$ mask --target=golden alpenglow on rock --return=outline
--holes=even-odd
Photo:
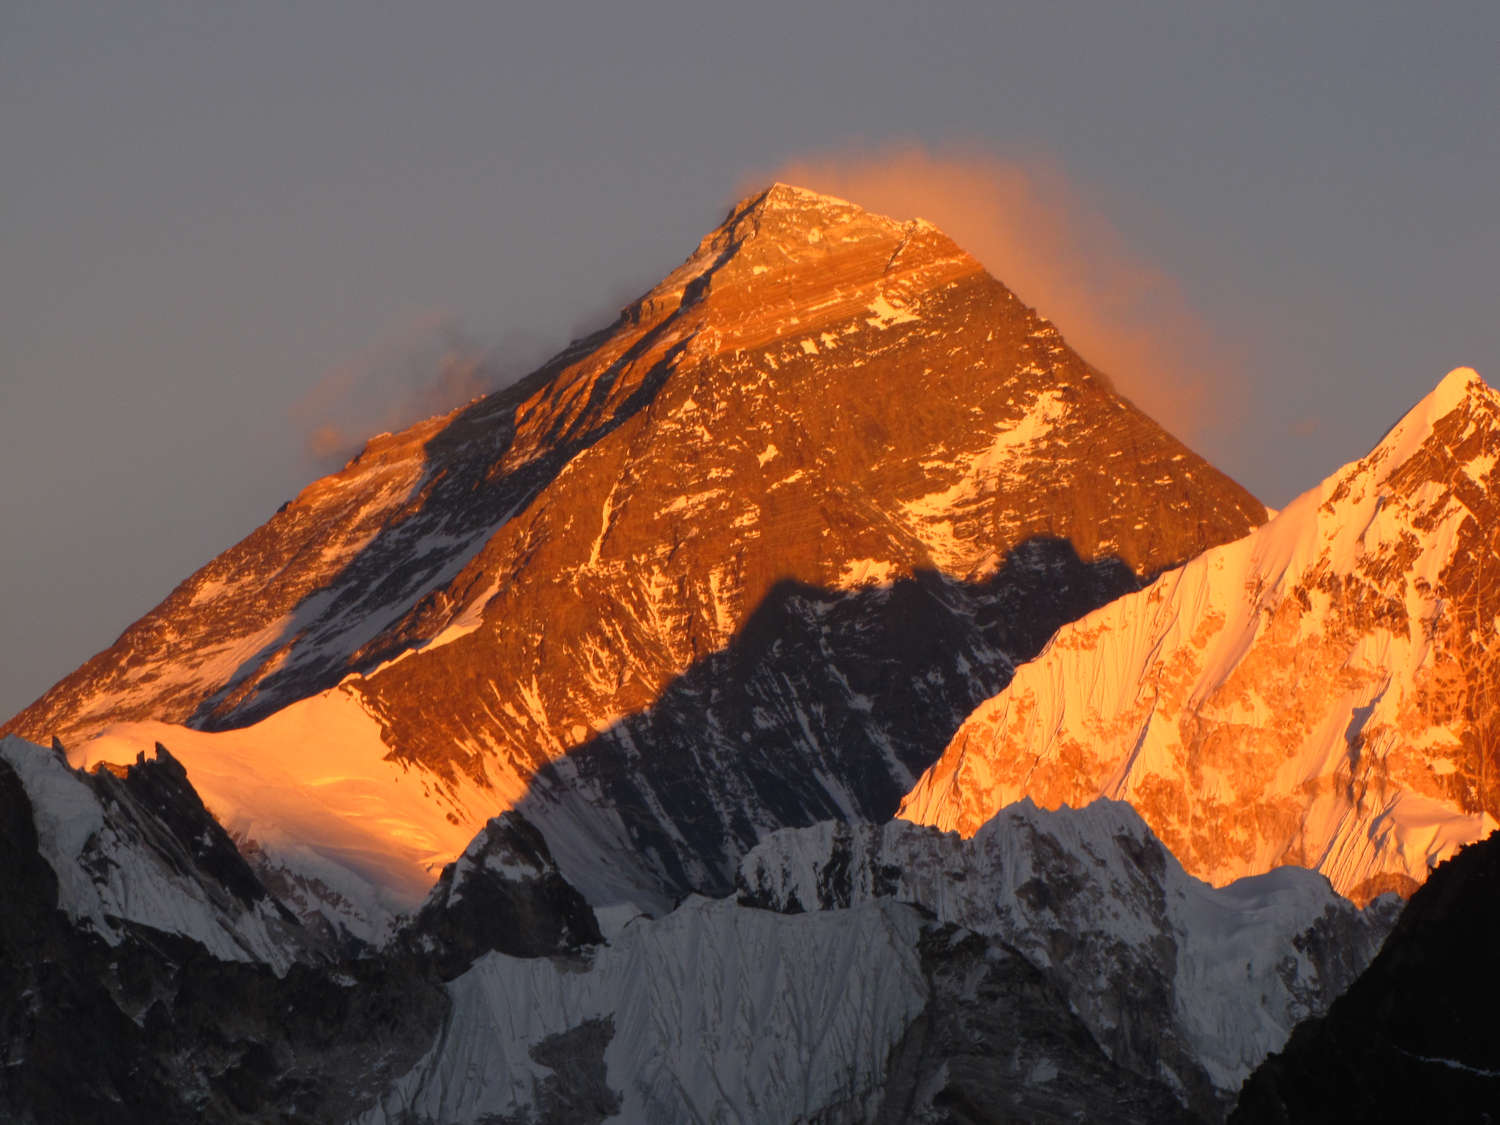
[[[190,577],[161,605],[7,726],[36,740],[59,735],[79,761],[133,757],[159,740],[183,761],[211,807],[282,862],[307,864],[305,848],[408,902],[492,815],[514,807],[541,829],[564,872],[595,905],[661,909],[688,891],[726,892],[739,858],[768,828],[848,815],[886,818],[967,715],[1061,624],[1263,521],[1265,508],[1116,394],[1049,324],[930,223],[887,219],[840,200],[780,184],[742,200],[682,265],[603,330],[575,343],[526,380],[450,414],[374,440],[340,472],[314,483],[259,530]]]
[[[1451,372],[1362,459],[1342,469],[1241,540],[1211,550],[1153,583],[1061,629],[1035,661],[1019,668],[1007,689],[977,709],[902,805],[901,817],[969,834],[1005,804],[1027,795],[1049,807],[1084,804],[1099,794],[1131,802],[1190,872],[1217,884],[1289,862],[1323,871],[1341,892],[1361,902],[1390,889],[1409,895],[1438,861],[1494,830],[1500,811],[1500,568],[1500,395],[1466,367]]]

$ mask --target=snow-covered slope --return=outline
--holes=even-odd
[[[1388,888],[1408,893],[1457,845],[1483,837],[1500,815],[1500,548],[1500,396],[1468,368],[1453,371],[1367,455],[1293,502],[1263,527],[1161,576],[1154,584],[1061,629],[1035,661],[1020,668],[1007,689],[977,709],[903,803],[900,816],[972,834],[1002,806],[1028,795],[1043,805],[1083,804],[1100,795],[1130,801],[1189,871],[1216,884],[1292,862],[1326,873],[1338,890],[1362,901]]]
[[[1025,800],[1000,812],[968,839],[898,820],[876,827],[828,823],[775,833],[746,857],[741,870],[741,901],[781,910],[820,910],[877,900],[913,903],[946,921],[1004,941],[1050,974],[1113,1062],[1143,1075],[1166,1078],[1186,1103],[1201,1109],[1213,1100],[1208,1087],[1226,1097],[1269,1052],[1281,1046],[1298,1020],[1321,1013],[1373,957],[1395,914],[1386,900],[1361,913],[1317,874],[1290,866],[1215,889],[1188,875],[1127,804],[1098,799],[1084,809],[1045,811]]]
[[[184,765],[192,785],[215,818],[240,843],[262,879],[305,920],[322,919],[334,930],[375,945],[387,940],[398,917],[420,906],[444,865],[456,859],[486,822],[483,811],[497,796],[470,781],[441,779],[390,758],[378,724],[353,692],[337,688],[292,705],[248,728],[212,733],[161,722],[119,722],[70,752],[71,765],[89,770],[101,763],[129,764],[147,747],[163,745]]]
[[[260,885],[221,828],[206,814],[176,761],[159,752],[115,773],[79,775],[56,753],[14,737],[0,738],[0,764],[15,772],[31,806],[39,852],[57,878],[57,905],[84,932],[98,935],[112,946],[124,941],[133,926],[177,935],[199,943],[214,957],[234,961],[259,961],[283,972],[309,945],[292,916]]]
[[[1047,975],[1005,943],[927,919],[918,909],[886,899],[795,916],[692,896],[663,919],[633,921],[612,942],[572,958],[526,959],[490,954],[448,985],[452,1011],[427,1055],[360,1120],[366,1125],[522,1121],[942,1122],[954,1120],[953,1107],[984,1105],[988,1117],[1009,1120],[1107,1119],[1123,1123],[1176,1121],[1187,1117],[1164,1082],[1117,1066],[1108,1060]]]
[[[278,893],[316,909],[314,878],[336,897],[329,911],[353,932],[376,934],[492,816],[513,808],[539,829],[563,875],[609,916],[667,909],[686,892],[727,892],[741,855],[768,830],[835,817],[886,818],[966,717],[1061,625],[1263,518],[1263,507],[1119,397],[1042,319],[930,224],[877,217],[843,201],[781,185],[744,199],[681,266],[601,332],[578,343],[532,377],[453,414],[374,441],[360,458],[304,493],[8,725],[35,738],[60,735],[76,762],[126,759],[160,741],[182,760],[212,809],[291,874]]]
[[[663,919],[631,925],[611,944],[574,961],[486,956],[448,987],[454,1008],[432,1050],[364,1122],[474,1122],[496,1118],[526,1119],[531,1110],[551,1120],[568,1119],[565,1099],[590,1092],[577,1078],[593,1069],[599,1100],[612,1104],[613,1121],[791,1121],[845,1102],[856,1106],[878,1092],[887,1056],[926,1000],[916,948],[920,920],[912,910],[892,904],[871,904],[854,915],[790,917],[694,898]]]

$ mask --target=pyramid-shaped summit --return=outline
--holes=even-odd
[[[904,222],[868,212],[845,200],[779,183],[737,202],[721,225],[705,237],[687,261],[624,313],[628,322],[653,321],[657,316],[677,314],[684,328],[697,319],[710,319],[719,343],[746,346],[762,345],[794,328],[843,319],[867,306],[884,290],[910,294],[932,290],[966,276],[983,274],[980,264],[929,223],[919,220]],[[866,316],[884,312],[887,320],[900,314],[879,305]],[[710,298],[709,308],[695,307]]]
[[[540,828],[563,870],[594,902],[660,906],[689,890],[723,891],[742,852],[770,827],[849,815],[886,816],[976,703],[997,692],[1060,624],[1264,520],[1265,508],[1109,389],[1049,325],[931,224],[889,220],[834,199],[779,184],[738,204],[682,265],[603,330],[575,343],[527,379],[454,413],[382,438],[186,581],[168,599],[4,728],[44,741],[58,734],[79,760],[169,745],[216,811],[262,827],[270,860],[292,864],[302,827],[242,772],[274,761],[281,795],[329,774],[421,798],[371,813],[363,789],[345,805],[325,786],[319,805],[371,854],[387,857],[364,875],[435,870],[496,812],[515,808]]]
[[[1323,870],[1339,891],[1361,902],[1390,889],[1409,894],[1457,846],[1486,836],[1500,818],[1500,396],[1467,367],[1453,372],[1398,422],[1367,456],[1343,468],[1244,539],[1212,550],[1154,583],[1060,630],[1039,659],[1019,670],[1007,689],[976,711],[903,805],[902,816],[971,834],[998,809],[1025,795],[1047,806],[1083,804],[1099,795],[1130,801],[1190,871],[1217,884],[1289,862]]]

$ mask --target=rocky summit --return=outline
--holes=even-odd
[[[1472,371],[1452,373],[1363,459],[1274,514],[1134,409],[1040,317],[930,224],[876,217],[842,201],[778,184],[745,200],[656,288],[522,382],[369,445],[341,471],[315,483],[8,725],[0,746],[0,1116],[10,1121],[431,1123],[645,1121],[1221,1121],[1228,1112],[1275,1120],[1412,1107],[1368,1075],[1379,1067],[1455,1117],[1484,1102],[1495,1075],[1480,1003],[1451,1004],[1455,987],[1486,999],[1481,910],[1494,848],[1468,850],[1418,894],[1379,956],[1406,892],[1495,818],[1499,399]],[[1321,1072],[1367,1094],[1329,1107]]]
[[[275,861],[309,842],[289,810],[336,758],[342,777],[363,770],[389,793],[388,773],[427,802],[402,807],[399,863],[412,887],[429,882],[491,815],[513,808],[539,827],[563,873],[596,904],[659,910],[687,891],[727,892],[740,856],[769,829],[832,817],[886,817],[976,704],[997,692],[1058,626],[1264,520],[1265,508],[1123,399],[1040,317],[930,223],[893,221],[828,197],[780,184],[740,202],[684,263],[603,331],[577,342],[531,377],[454,413],[375,440],[341,472],[317,482],[5,727],[38,740],[59,735],[79,762],[126,757],[162,741],[207,788],[205,799]],[[378,818],[360,815],[364,851],[397,845],[368,839]],[[317,752],[286,750],[316,732]]]

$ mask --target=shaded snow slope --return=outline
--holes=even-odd
[[[600,1069],[594,1080],[611,1121],[792,1121],[833,1105],[876,1098],[887,1056],[924,1003],[925,993],[916,947],[920,921],[913,911],[893,904],[872,904],[852,913],[791,918],[696,898],[659,921],[636,923],[577,962],[488,955],[448,986],[454,1009],[432,1050],[361,1122],[476,1122],[493,1118],[528,1119],[531,1110],[553,1110],[544,1119],[565,1119],[548,1100],[578,1096],[580,1083],[557,1090],[559,1078]],[[549,1041],[574,1056],[572,1067],[545,1060]]]
[[[218,825],[206,814],[175,762],[162,754],[114,774],[79,775],[58,754],[14,737],[0,738],[0,759],[17,775],[32,807],[39,853],[57,876],[58,906],[83,930],[118,946],[135,925],[193,940],[219,960],[264,962],[282,973],[303,951],[305,943],[293,918],[261,887]]]
[[[367,1125],[395,1123],[727,1121],[952,1122],[954,1108],[984,1106],[987,1117],[1010,1120],[1108,1119],[1126,1125],[1189,1120],[1164,1082],[1132,1073],[1107,1059],[1048,975],[1007,944],[930,920],[913,907],[886,900],[795,917],[693,896],[661,920],[634,920],[611,943],[570,959],[520,959],[491,953],[447,986],[453,1009],[427,1055],[360,1120]]]
[[[897,820],[875,828],[832,823],[776,833],[746,857],[741,870],[741,901],[783,910],[820,910],[878,900],[912,903],[949,922],[1004,941],[1052,975],[1099,1043],[1117,1064],[1150,1076],[1168,1075],[1185,1103],[1199,1110],[1232,1092],[1267,1054],[1281,1046],[1298,1020],[1320,1013],[1373,957],[1395,913],[1386,902],[1362,914],[1315,873],[1289,866],[1215,890],[1187,874],[1128,805],[1099,799],[1085,808],[1044,811],[1026,800],[1001,811],[969,839]]]
[[[78,767],[131,762],[147,747],[162,743],[182,764],[205,805],[242,847],[284,900],[306,918],[321,917],[335,930],[376,945],[389,937],[397,916],[413,911],[429,892],[443,866],[459,855],[484,824],[484,816],[470,809],[494,796],[389,760],[379,725],[353,693],[337,689],[292,705],[255,725],[236,731],[206,732],[159,722],[120,723],[74,749],[69,760]]]
[[[1436,862],[1491,829],[1500,813],[1500,482],[1500,397],[1471,370],[1460,368],[1406,415],[1371,453],[1290,504],[1265,526],[1161,576],[1156,583],[1061,629],[1036,660],[1020,668],[1008,688],[977,709],[902,804],[902,817],[972,834],[999,808],[1028,794],[1043,805],[1083,804],[1100,795],[1130,801],[1191,873],[1218,883],[1292,862],[1326,873],[1338,890],[1361,901],[1390,888],[1409,894]]]

